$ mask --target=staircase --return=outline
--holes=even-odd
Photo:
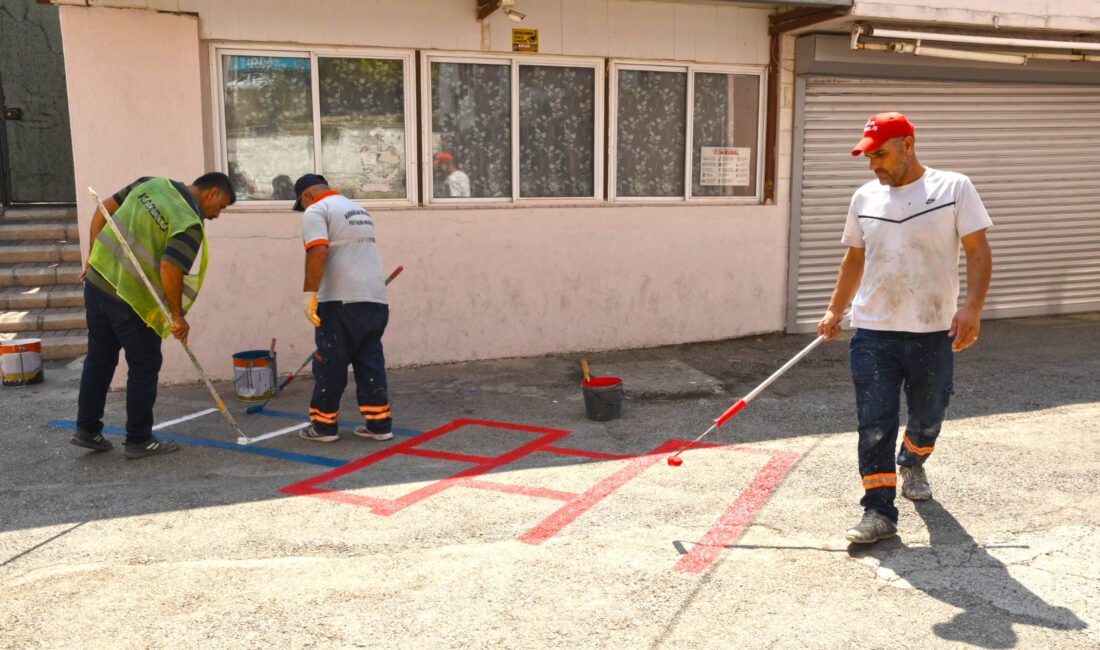
[[[45,360],[74,359],[86,353],[87,333],[83,304],[83,288],[79,277],[82,269],[77,214],[73,207],[15,207],[5,209],[0,217],[0,341],[19,339],[41,339],[42,355]]]

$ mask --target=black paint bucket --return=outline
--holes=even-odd
[[[621,379],[613,377],[600,377],[581,382],[587,417],[592,420],[599,421],[611,420],[621,416],[624,396],[623,385]]]

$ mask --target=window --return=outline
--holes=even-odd
[[[426,56],[426,69],[430,70],[423,93],[431,98],[425,123],[432,125],[424,153],[431,170],[426,176],[428,202],[477,199],[483,201],[598,199],[601,195],[600,170],[602,147],[601,127],[602,85],[599,61],[540,59],[538,65],[507,57],[461,58]]]
[[[595,202],[607,195],[615,201],[759,201],[761,196],[763,68],[611,60],[609,108],[605,108],[604,59],[498,54],[422,53],[417,76],[414,52],[335,48],[274,50],[225,45],[212,45],[219,167],[228,172],[243,202],[293,201],[293,180],[309,171],[324,174],[332,186],[353,199],[383,205],[477,203],[529,203]],[[611,115],[605,150],[605,112]],[[417,82],[421,115],[417,120]]]
[[[676,200],[741,197],[758,200],[760,195],[759,169],[763,72],[704,68],[700,66],[661,66],[615,63],[612,68],[613,154],[609,184],[616,199],[661,199]]]
[[[312,51],[292,52],[216,49],[222,133],[221,158],[242,201],[293,200],[293,182],[299,175],[312,172],[323,174],[333,187],[352,199],[407,204],[415,201],[415,181],[410,163],[414,158],[413,90],[411,54]]]

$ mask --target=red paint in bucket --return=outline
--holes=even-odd
[[[583,381],[581,385],[585,403],[587,418],[597,421],[607,421],[621,416],[624,393],[621,379],[613,377],[599,377]]]

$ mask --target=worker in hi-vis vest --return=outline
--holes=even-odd
[[[211,171],[188,185],[166,178],[140,178],[103,203],[142,268],[136,269],[102,213],[97,210],[90,228],[90,252],[82,274],[89,343],[80,383],[76,429],[70,443],[99,452],[110,450],[114,445],[102,435],[106,398],[122,349],[128,365],[126,392],[127,419],[124,452],[127,458],[139,458],[178,451],[176,442],[159,440],[152,434],[153,410],[162,360],[161,343],[170,334],[185,342],[190,328],[185,316],[200,288],[208,262],[203,219],[216,219],[224,208],[234,203],[237,196],[227,174]],[[169,321],[139,274],[143,273],[158,291],[160,299],[170,313]],[[201,249],[201,259],[197,275],[188,273]]]

